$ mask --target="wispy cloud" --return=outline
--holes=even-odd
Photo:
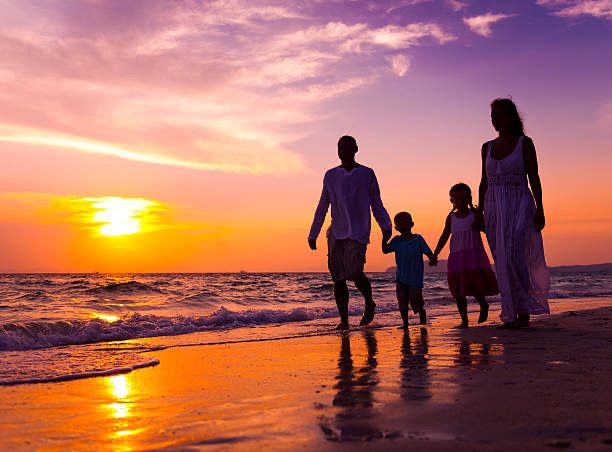
[[[542,6],[554,8],[553,14],[564,17],[591,16],[608,20],[612,20],[612,0],[537,0],[537,4]]]
[[[390,64],[392,72],[396,74],[397,76],[402,77],[406,74],[410,66],[410,62],[408,58],[403,55],[399,54],[395,55],[389,57]]]
[[[493,13],[486,13],[486,14],[470,17],[464,18],[463,21],[469,28],[473,32],[484,37],[488,37],[492,36],[492,25],[500,21],[514,16],[513,14]]]
[[[445,2],[449,7],[455,11],[460,11],[467,7],[470,4],[466,1],[454,0],[445,0]]]
[[[393,56],[419,45],[442,45],[456,38],[436,22],[406,22],[380,23],[380,16],[364,9],[358,22],[339,21],[319,3],[305,4],[280,1],[217,0],[208,2],[145,0],[125,2],[3,1],[4,22],[0,27],[0,51],[4,57],[0,75],[4,88],[0,93],[0,124],[3,140],[34,146],[100,154],[148,163],[184,167],[198,170],[281,174],[306,170],[295,141],[308,133],[310,123],[316,119],[322,103],[364,88],[389,74],[390,59],[394,75],[406,75],[408,58]],[[339,2],[337,8],[360,7]]]

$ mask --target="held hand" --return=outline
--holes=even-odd
[[[472,224],[472,229],[479,232],[484,230],[484,217],[483,212],[479,211],[478,211],[473,214],[475,218]]]
[[[430,267],[437,266],[438,262],[438,258],[435,255],[430,258],[429,259],[429,265]]]
[[[545,226],[545,217],[543,209],[539,208],[536,211],[534,218],[534,224],[535,228],[538,232],[542,231]]]
[[[308,244],[311,250],[313,250],[313,251],[317,249],[316,239],[308,239]]]
[[[391,238],[392,234],[392,231],[388,231],[384,230],[382,232],[382,239],[383,243],[387,243]]]

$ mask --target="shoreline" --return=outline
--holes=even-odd
[[[605,389],[612,373],[609,354],[611,298],[591,300],[559,300],[554,303],[555,315],[535,318],[530,330],[497,330],[490,324],[462,330],[449,329],[458,321],[454,316],[440,316],[426,328],[411,325],[409,336],[394,327],[356,329],[349,334],[335,333],[276,340],[173,347],[145,353],[161,364],[123,374],[54,383],[0,387],[0,443],[13,450],[118,448],[149,449],[231,448],[244,450],[262,447],[283,450],[306,448],[327,449],[363,447],[382,449],[425,448],[429,450],[546,449],[553,447],[606,450],[612,442],[612,398]],[[494,319],[498,310],[491,310],[490,319]]]

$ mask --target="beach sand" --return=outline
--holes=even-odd
[[[498,330],[491,324],[463,330],[450,329],[459,321],[455,316],[440,317],[425,328],[411,325],[409,336],[395,328],[373,328],[294,339],[174,348],[150,352],[161,364],[126,374],[55,383],[0,387],[0,444],[4,450],[135,450],[167,448],[176,450],[215,449],[302,449],[317,450],[367,448],[394,450],[547,450],[559,448],[598,450],[612,450],[612,398],[609,388],[612,375],[610,320],[612,299],[557,300],[552,304],[553,316],[536,318],[530,330]]]

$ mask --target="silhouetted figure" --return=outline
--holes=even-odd
[[[348,334],[343,335],[338,363],[337,384],[333,387],[338,390],[333,400],[333,405],[342,408],[333,420],[323,419],[320,426],[329,441],[349,441],[374,439],[383,435],[371,422],[376,414],[373,410],[374,397],[373,390],[378,383],[377,369],[377,343],[374,331],[364,331],[364,338],[366,342],[367,352],[366,361],[362,367],[355,367],[352,357],[350,343],[350,338]]]
[[[529,325],[530,314],[549,314],[548,295],[550,284],[548,271],[545,260],[541,231],[546,223],[542,201],[542,191],[535,148],[532,140],[524,135],[523,124],[515,104],[509,99],[495,99],[491,105],[491,117],[493,126],[499,135],[496,139],[484,143],[481,150],[482,164],[482,175],[479,191],[478,219],[475,223],[475,228],[484,228],[495,263],[498,283],[502,301],[501,319],[504,323],[503,327],[525,327]]]
[[[499,293],[498,286],[482,241],[480,230],[475,230],[472,226],[476,218],[476,208],[473,206],[471,188],[462,182],[453,186],[450,191],[450,198],[453,208],[447,217],[444,229],[434,252],[436,258],[444,247],[450,237],[450,253],[447,266],[449,288],[456,302],[461,319],[460,328],[468,328],[467,297],[472,296],[477,300],[480,306],[480,312],[478,323],[484,323],[488,318],[489,306],[485,297]]]
[[[404,333],[402,341],[400,366],[401,370],[401,397],[406,400],[421,400],[431,398],[428,358],[428,337],[426,328],[421,328],[420,335],[415,339],[413,348],[411,345],[411,338],[407,331]]]
[[[360,325],[367,325],[373,320],[376,306],[373,300],[371,283],[364,273],[365,256],[371,229],[371,210],[385,237],[391,237],[391,220],[383,205],[377,180],[373,170],[356,162],[355,155],[359,150],[354,137],[344,136],[338,140],[338,155],[342,164],[327,171],[324,177],[322,193],[314,217],[308,240],[311,250],[317,250],[316,241],[325,219],[330,203],[332,222],[327,234],[328,248],[328,265],[334,284],[334,295],[341,320],[336,329],[349,329],[348,312],[349,294],[346,280],[352,280],[365,299],[365,309]]]
[[[428,256],[430,265],[435,265],[437,261],[434,255],[422,236],[411,232],[414,225],[412,217],[408,212],[400,212],[394,217],[395,229],[401,234],[390,241],[383,238],[382,248],[383,254],[394,253],[397,267],[396,274],[396,292],[399,309],[403,323],[403,328],[407,329],[409,324],[408,317],[408,305],[412,307],[414,313],[419,314],[421,326],[426,324],[426,314],[422,292],[424,275],[423,255]]]

